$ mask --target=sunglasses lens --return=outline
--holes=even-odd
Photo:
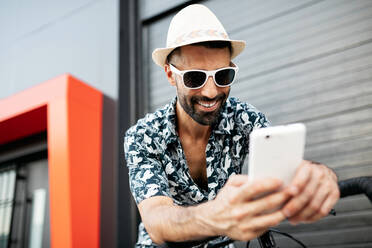
[[[190,71],[185,73],[183,78],[185,86],[191,88],[197,88],[201,86],[205,81],[206,79],[206,75],[204,72],[194,71]]]
[[[218,71],[215,76],[216,83],[221,86],[226,86],[232,83],[234,79],[235,75],[235,70],[231,69],[224,69],[219,71]]]

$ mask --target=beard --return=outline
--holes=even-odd
[[[217,123],[219,116],[224,104],[226,101],[229,94],[230,88],[227,94],[226,93],[222,93],[213,98],[209,98],[204,96],[195,96],[187,97],[186,95],[179,93],[181,92],[177,89],[179,103],[183,109],[193,120],[202,125],[207,125],[211,126]],[[208,102],[212,102],[216,101],[216,104],[219,104],[219,107],[213,111],[202,111],[197,109],[195,105],[201,101]]]

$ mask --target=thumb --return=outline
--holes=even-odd
[[[248,176],[246,175],[234,175],[230,176],[226,184],[227,185],[238,187],[248,182]]]

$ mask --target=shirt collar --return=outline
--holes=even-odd
[[[235,111],[233,111],[230,99],[229,97],[224,104],[217,122],[213,129],[213,132],[217,134],[231,134],[231,132],[234,128],[234,117]]]
[[[231,107],[230,98],[228,98],[224,105],[222,109],[216,125],[213,126],[212,132],[219,134],[231,134],[231,132],[234,128],[234,120],[233,118],[234,112]],[[176,141],[178,138],[176,130],[176,109],[177,97],[175,97],[170,103],[166,109],[166,124],[165,141],[167,145]]]
[[[176,141],[177,141],[178,135],[177,137],[176,126],[176,107],[177,97],[174,97],[172,101],[169,104],[166,110],[166,124],[165,141],[167,145]]]

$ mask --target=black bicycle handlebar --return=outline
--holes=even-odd
[[[353,178],[345,180],[339,181],[338,184],[340,191],[340,196],[341,198],[353,195],[365,194],[372,204],[372,177],[356,177],[358,178]],[[209,238],[204,240],[184,242],[167,242],[161,246],[165,248],[182,247],[191,247],[205,243],[211,240],[217,238],[215,237]],[[234,242],[233,240],[229,239],[225,239],[225,240],[217,244],[208,245],[207,247],[212,247],[217,248],[228,244]],[[260,237],[257,237],[260,241],[261,237],[266,239],[264,235],[268,236],[270,231],[270,230],[264,234]],[[262,248],[269,247],[276,247],[274,246],[265,246]],[[260,242],[261,246],[265,242]]]
[[[367,196],[371,203],[372,203],[372,177],[356,177],[358,178],[353,178],[341,181],[338,183],[341,195],[341,198],[353,195],[361,194],[365,194]]]

